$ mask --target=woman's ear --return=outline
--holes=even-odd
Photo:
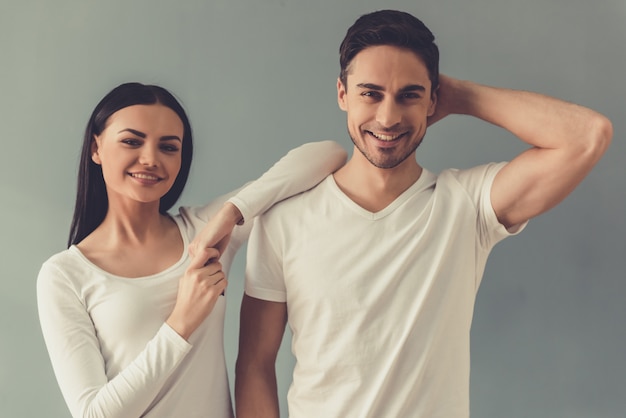
[[[95,135],[94,136],[91,145],[91,157],[92,161],[96,164],[101,165],[101,160],[98,152],[99,148],[100,137]]]

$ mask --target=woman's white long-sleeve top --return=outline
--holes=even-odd
[[[131,279],[110,274],[92,263],[74,246],[51,257],[42,265],[37,282],[37,300],[42,331],[59,386],[73,417],[157,417],[161,418],[182,417],[233,417],[224,353],[223,333],[226,297],[220,297],[212,312],[187,341],[182,338],[165,323],[175,304],[179,280],[189,263],[188,245],[226,200],[233,202],[241,211],[246,222],[234,230],[228,248],[220,258],[226,275],[237,250],[248,237],[253,218],[277,202],[312,187],[345,162],[345,151],[336,143],[325,141],[305,145],[291,151],[261,177],[238,191],[217,199],[202,208],[183,207],[172,217],[178,226],[184,243],[184,249],[179,260],[167,269],[151,276]]]

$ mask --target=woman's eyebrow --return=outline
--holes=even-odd
[[[118,133],[127,132],[129,132],[133,134],[142,138],[146,138],[147,136],[148,135],[140,131],[131,128],[127,128],[119,131]],[[182,142],[182,141],[178,136],[174,135],[167,135],[160,138],[161,141],[176,140],[180,142]]]
[[[133,134],[142,138],[146,138],[147,135],[144,133],[131,128],[127,128],[119,131],[118,133],[127,132],[129,132]]]

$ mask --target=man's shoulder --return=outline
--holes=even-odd
[[[437,185],[450,184],[459,184],[466,188],[471,187],[475,185],[484,183],[488,179],[496,175],[499,170],[506,165],[506,162],[490,163],[484,164],[465,169],[451,168],[442,170],[437,176]]]

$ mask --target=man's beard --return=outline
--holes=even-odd
[[[373,156],[368,154],[365,149],[361,148],[348,129],[349,136],[355,146],[368,161],[373,165],[378,168],[385,169],[390,169],[394,168],[399,165],[403,162],[411,155],[412,155],[423,141],[424,136],[416,143],[405,153],[395,158],[391,156],[383,161],[376,161]],[[391,154],[396,150],[392,149],[379,149],[383,154],[387,152]]]

